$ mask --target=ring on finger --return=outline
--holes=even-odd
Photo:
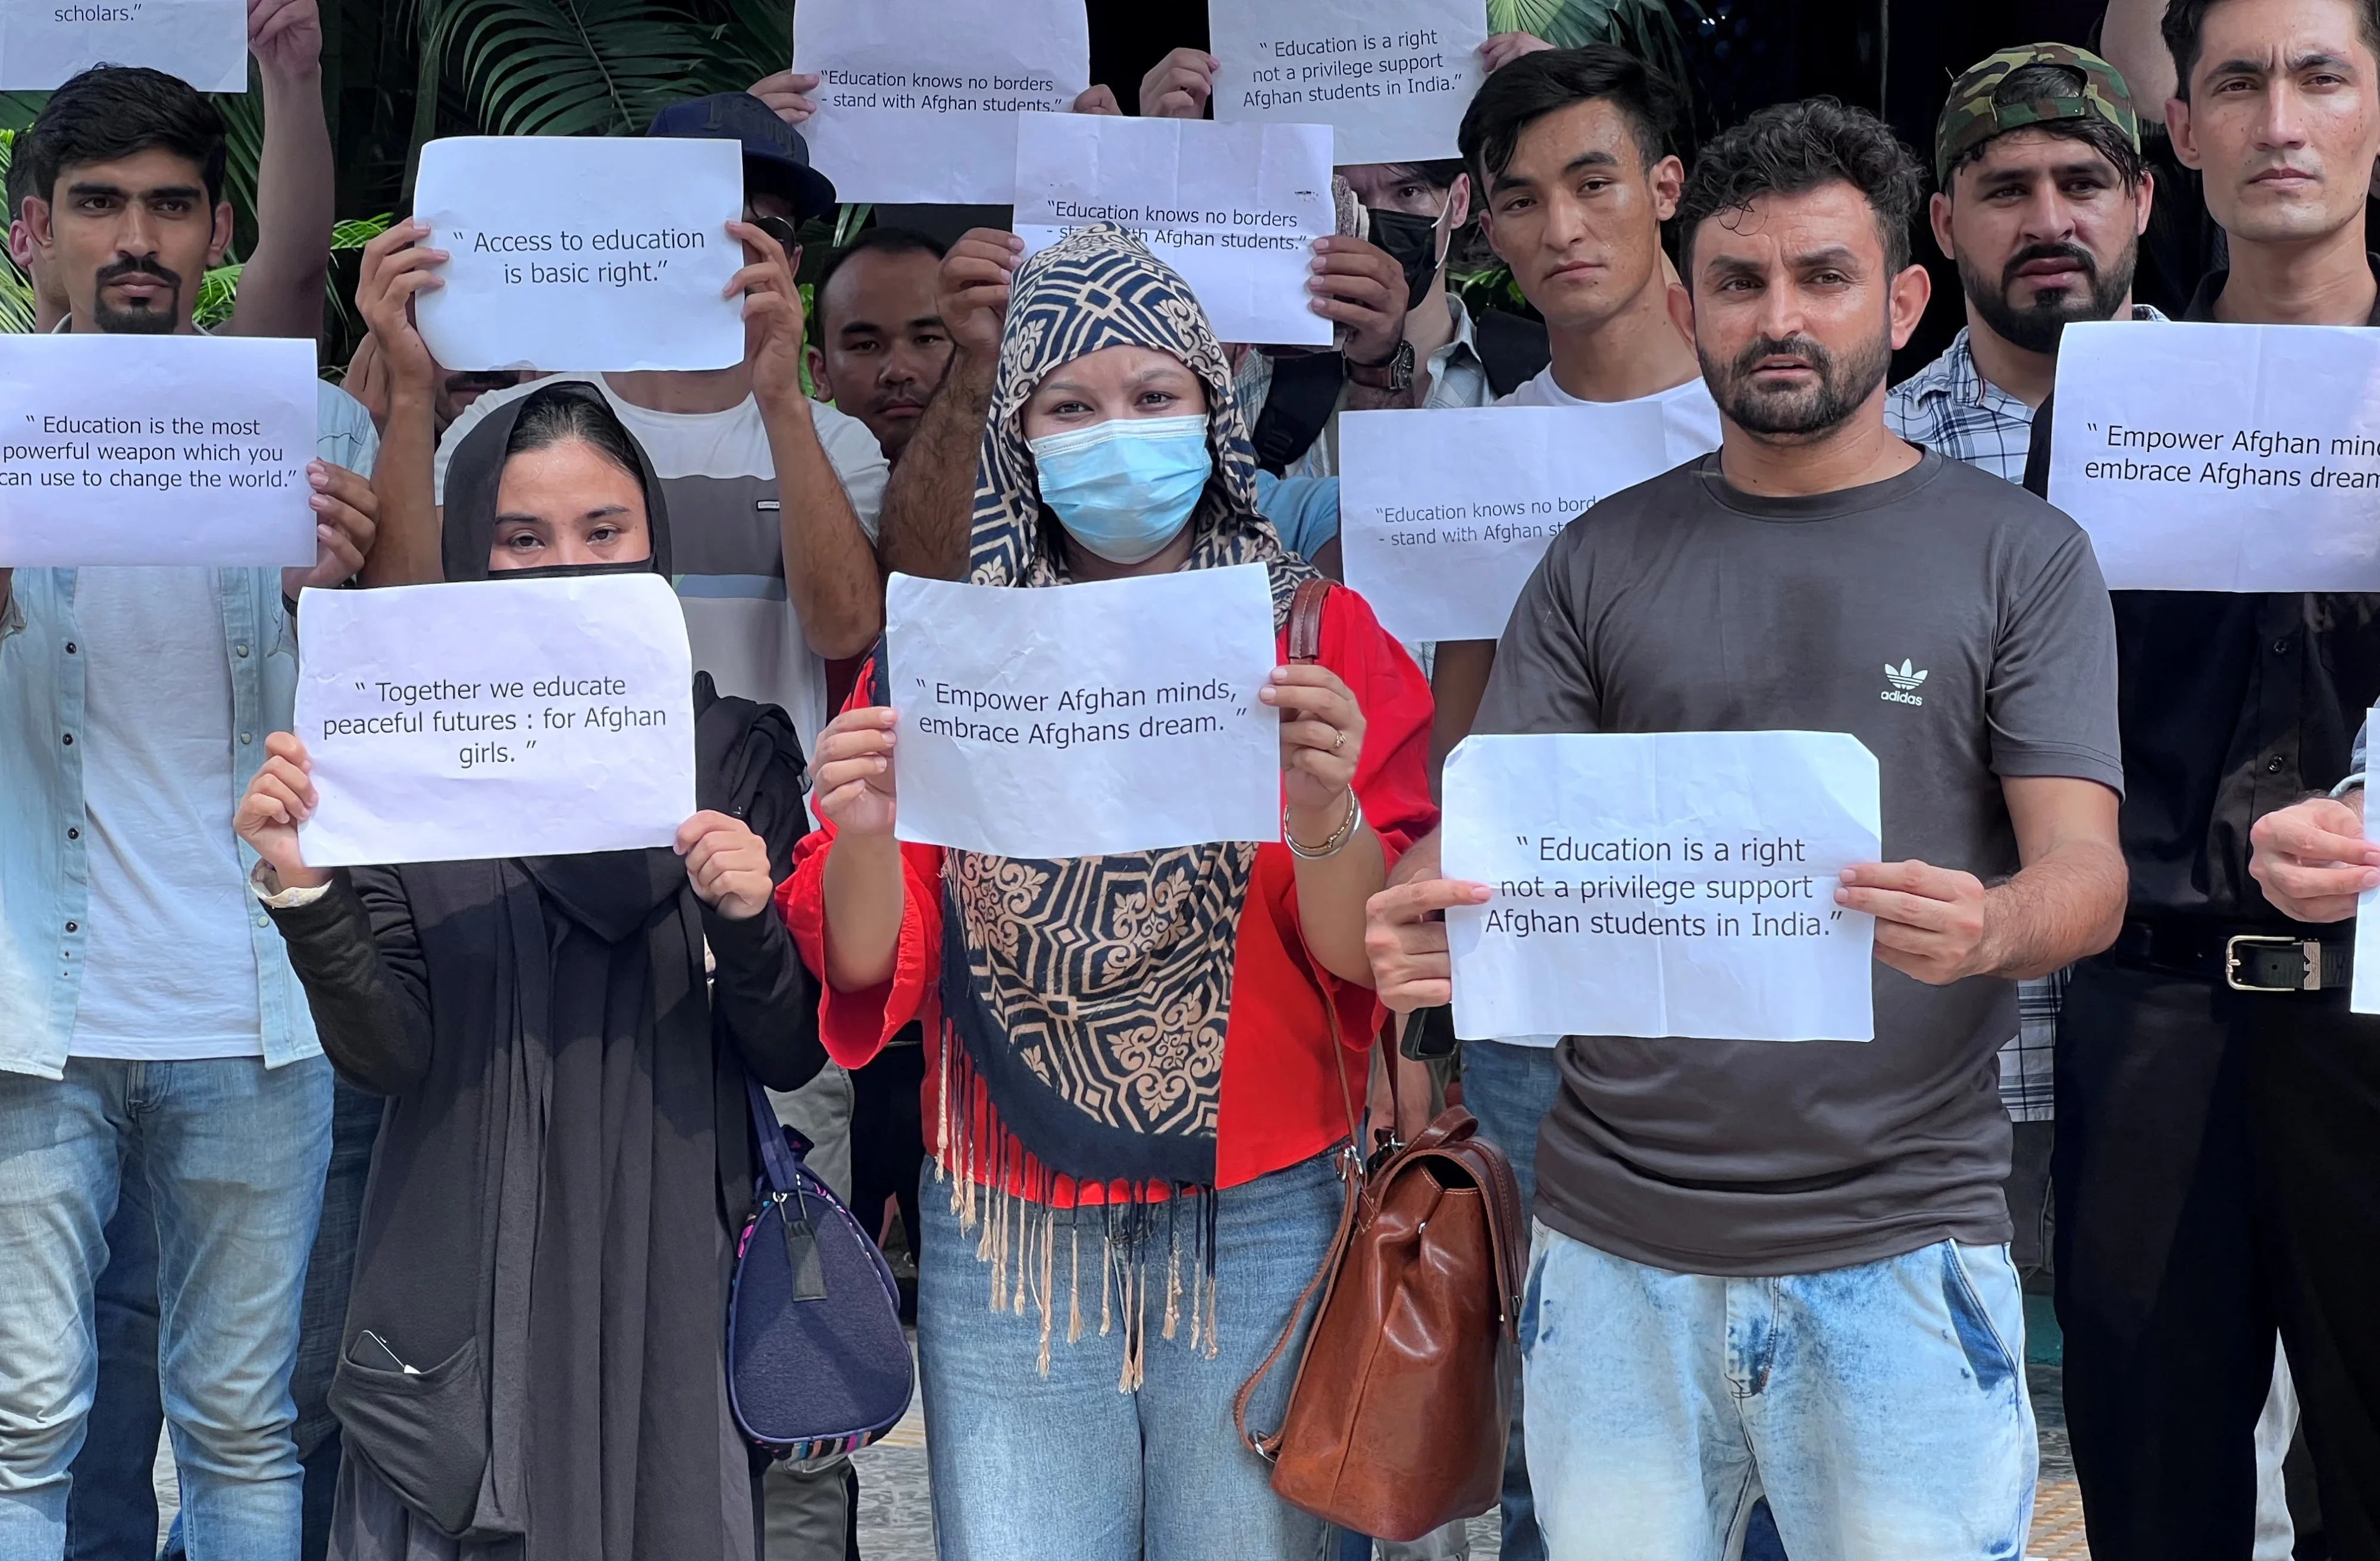
[[[1331,750],[1335,755],[1343,748],[1346,733],[1342,730],[1334,732],[1334,736]]]

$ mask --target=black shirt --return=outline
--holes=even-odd
[[[2191,915],[2242,926],[2290,926],[2249,875],[2250,830],[2255,819],[2328,787],[2349,772],[2352,737],[2380,689],[2380,594],[2261,594],[2119,590],[2112,593],[2119,657],[2119,706],[2127,789],[2121,813],[2121,836],[2131,877],[2130,909],[2134,916]],[[2023,483],[2046,496],[2054,430],[2054,397],[2036,413]],[[2209,321],[2229,273],[2217,270],[2201,280],[2181,318]],[[2380,302],[2366,324],[2380,326]]]

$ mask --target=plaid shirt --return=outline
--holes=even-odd
[[[1898,437],[2016,482],[2022,482],[2030,448],[2034,408],[1982,378],[1973,360],[1968,330],[1962,328],[1943,355],[1888,393],[1886,423]],[[2054,1042],[2066,973],[2019,983],[2019,1032],[1999,1052],[1999,1085],[2002,1101],[2013,1121],[2054,1120]],[[2162,321],[2165,317],[2148,305],[2134,305],[2133,321]]]

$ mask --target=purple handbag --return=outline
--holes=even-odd
[[[848,1452],[879,1440],[901,1420],[912,1401],[915,1361],[899,1320],[895,1281],[880,1251],[844,1205],[807,1166],[800,1152],[808,1146],[778,1123],[762,1086],[747,1075],[747,1094],[763,1158],[753,1215],[740,1242],[729,1303],[727,1357],[731,1406],[742,1431],[774,1458],[801,1459]]]

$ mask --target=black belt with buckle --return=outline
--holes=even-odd
[[[2351,982],[2352,927],[2331,938],[2297,933],[2238,932],[2220,923],[2135,919],[2130,919],[2105,956],[2122,963],[2223,984],[2234,991],[2254,993],[2292,993],[2346,989]]]

